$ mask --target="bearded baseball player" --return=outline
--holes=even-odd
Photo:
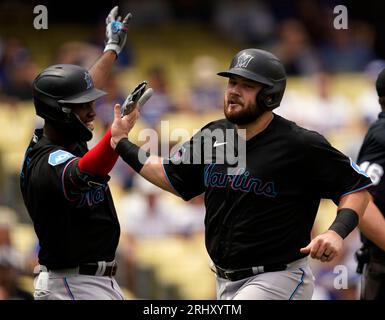
[[[269,52],[257,49],[246,49],[237,53],[233,59],[228,70],[218,74],[229,79],[224,94],[224,110],[225,118],[208,124],[188,141],[169,159],[151,155],[128,140],[127,133],[130,128],[129,117],[122,120],[116,112],[112,130],[111,145],[124,161],[146,179],[165,190],[188,200],[204,192],[206,209],[205,226],[205,237],[206,247],[213,263],[212,268],[216,275],[217,299],[311,299],[314,287],[314,278],[308,263],[308,255],[324,262],[332,261],[341,253],[344,238],[356,227],[368,203],[369,196],[365,189],[371,185],[371,181],[352,160],[331,146],[325,138],[316,132],[307,130],[275,114],[273,110],[279,106],[286,87],[286,73],[280,60]],[[329,229],[311,240],[310,233],[322,198],[332,199],[338,207],[336,218]],[[220,154],[226,154],[226,148],[239,156],[244,153],[245,161],[236,164]]]
[[[97,88],[102,88],[106,82],[115,60],[125,44],[128,25],[131,18],[131,13],[122,20],[117,15],[118,9],[116,6],[107,17],[107,39],[104,53],[89,71],[79,66],[66,64],[50,66],[41,72],[33,81],[33,94],[36,113],[45,120],[44,128],[36,130],[26,151],[20,179],[20,185],[25,204],[32,219],[40,247],[39,255],[39,273],[35,283],[34,298],[41,300],[76,300],[123,299],[123,295],[114,277],[116,272],[115,253],[119,241],[120,229],[111,194],[107,183],[109,179],[108,174],[119,157],[110,146],[111,133],[110,129],[94,148],[88,151],[86,142],[92,138],[93,122],[95,118],[95,100],[107,93]],[[131,114],[130,122],[132,126],[137,117],[137,110]],[[120,105],[115,105],[116,110],[120,111]]]

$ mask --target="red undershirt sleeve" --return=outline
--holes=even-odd
[[[97,176],[107,176],[112,169],[116,162],[119,156],[112,148],[110,144],[111,134],[111,129],[109,129],[97,145],[87,152],[79,161],[78,166],[81,171]]]

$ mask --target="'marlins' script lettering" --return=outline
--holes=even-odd
[[[249,172],[246,170],[241,174],[234,175],[230,175],[223,173],[214,171],[215,164],[211,164],[205,167],[204,180],[206,187],[213,187],[224,188],[230,186],[233,190],[237,190],[248,193],[253,192],[258,195],[264,195],[270,197],[276,197],[277,195],[275,188],[274,182],[269,181],[265,182],[260,179],[256,177],[251,177]]]

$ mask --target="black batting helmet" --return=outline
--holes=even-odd
[[[258,106],[267,110],[272,110],[280,105],[286,86],[286,73],[284,67],[278,58],[271,53],[263,50],[250,48],[241,51],[236,54],[232,60],[229,70],[223,72],[219,72],[218,75],[225,77],[238,76],[255,81],[264,85],[264,88],[258,93],[257,100]]]
[[[57,64],[49,67],[42,71],[35,79],[33,83],[33,95],[36,114],[55,125],[58,130],[63,131],[65,135],[77,140],[86,141],[92,139],[92,132],[87,127],[72,110],[71,105],[85,103],[93,101],[106,94],[106,92],[95,88],[91,77],[88,71],[82,67],[69,64]]]

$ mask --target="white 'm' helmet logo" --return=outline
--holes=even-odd
[[[235,67],[238,68],[246,68],[250,62],[253,58],[254,57],[248,54],[244,53],[238,57],[237,65],[236,63]]]

